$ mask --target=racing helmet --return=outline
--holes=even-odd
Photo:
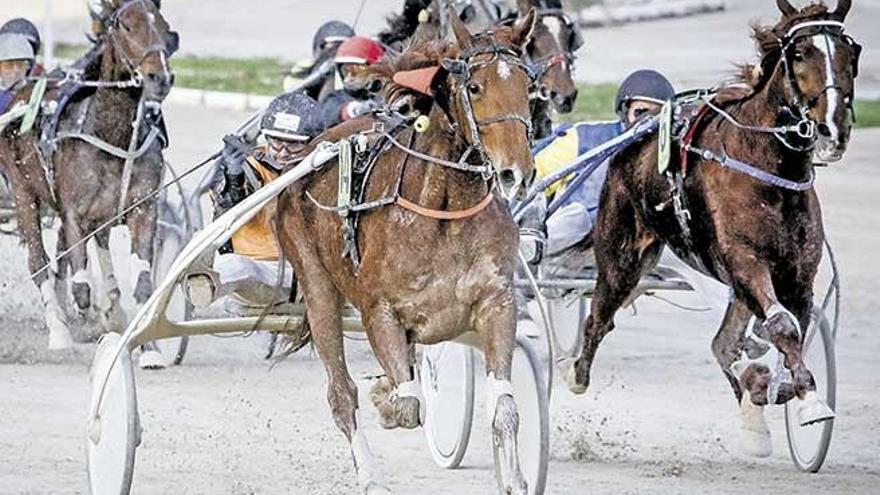
[[[41,45],[41,38],[38,30],[32,22],[24,18],[15,18],[5,23],[0,29],[0,34],[5,34],[9,33],[24,36],[32,46],[33,53],[36,54],[40,51]]]
[[[325,23],[319,27],[313,38],[312,46],[314,58],[318,58],[318,56],[327,43],[339,42],[340,43],[355,36],[353,28],[344,22],[336,20],[332,20]]]
[[[675,91],[672,85],[666,77],[656,71],[648,69],[642,69],[634,72],[625,78],[620,86],[616,97],[615,106],[615,111],[619,113],[624,112],[624,107],[630,100],[642,100],[662,104],[673,99],[675,95]]]
[[[337,51],[334,61],[338,64],[347,64],[370,65],[379,61],[385,55],[385,49],[377,42],[369,38],[361,36],[355,36],[348,39],[342,43]]]
[[[8,33],[0,34],[0,62],[7,61],[26,60],[33,61],[35,57],[33,48],[27,38],[18,34]]]
[[[263,115],[261,122],[261,134],[273,138],[290,141],[309,141],[323,130],[319,117],[319,106],[312,98],[300,92],[290,92],[281,95],[272,101]]]

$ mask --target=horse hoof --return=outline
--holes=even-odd
[[[69,330],[66,325],[57,315],[50,311],[47,315],[47,325],[49,329],[48,348],[50,351],[69,349],[73,346],[73,340]]]
[[[745,453],[751,456],[760,458],[769,457],[772,453],[772,444],[770,431],[763,414],[764,410],[763,406],[756,405],[751,401],[750,392],[744,392],[741,402],[741,407],[740,411],[741,417],[741,439],[742,447]]]
[[[414,397],[399,397],[393,402],[397,415],[397,425],[406,429],[414,429],[421,425],[420,414],[420,401]]]
[[[390,489],[383,485],[379,483],[375,482],[371,482],[364,488],[364,495],[392,495]]]
[[[164,369],[167,365],[164,358],[161,353],[156,350],[146,350],[145,348],[140,357],[138,362],[140,369],[157,370]]]
[[[522,318],[517,323],[517,335],[532,338],[537,338],[541,336],[541,333],[539,328],[535,321],[529,318]]]
[[[806,393],[805,397],[800,403],[798,407],[798,417],[801,426],[807,426],[811,424],[834,419],[835,414],[825,402],[820,399],[815,391],[811,391]]]
[[[123,333],[127,324],[127,317],[121,309],[118,306],[114,306],[109,309],[101,311],[101,325],[106,332]]]
[[[578,382],[576,368],[576,359],[568,358],[563,361],[560,366],[562,367],[565,380],[569,390],[576,395],[583,395],[587,389],[587,384],[581,384]]]
[[[195,274],[188,277],[186,281],[186,287],[187,295],[191,303],[197,308],[202,309],[208,306],[213,302],[215,290],[213,283],[210,277],[200,274]]]

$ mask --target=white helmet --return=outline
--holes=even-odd
[[[10,33],[0,34],[0,62],[5,61],[25,60],[32,61],[36,58],[31,44],[26,37],[18,34]]]

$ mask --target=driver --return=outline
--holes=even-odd
[[[343,89],[332,92],[321,103],[321,116],[324,129],[329,128],[358,116],[365,114],[378,108],[378,104],[361,76],[366,68],[382,59],[385,54],[385,49],[377,42],[369,38],[361,36],[355,36],[343,42],[339,47],[334,59],[343,82]]]
[[[278,177],[285,168],[292,164],[311,139],[321,132],[316,101],[299,92],[284,93],[271,102],[261,121],[261,135],[266,141],[248,154],[248,147],[239,136],[225,136],[223,153],[216,166],[216,173],[212,186],[212,195],[219,215],[236,205],[262,186]],[[280,283],[288,289],[292,283],[292,270],[289,264],[281,265],[279,252],[272,224],[272,208],[271,204],[232,235],[229,243],[221,248],[208,269],[194,271],[187,279],[187,295],[196,308],[204,308],[221,297],[232,294],[236,295],[238,305],[227,305],[227,312],[240,313],[240,305],[259,307],[274,303],[279,299],[276,289]]]
[[[666,77],[654,70],[644,69],[632,73],[620,84],[615,101],[615,109],[618,119],[610,122],[586,122],[562,125],[550,136],[538,142],[533,150],[537,175],[539,179],[547,176],[572,163],[576,157],[620,135],[646,116],[658,114],[664,104],[675,97],[675,90]],[[598,214],[601,194],[610,161],[608,158],[562,204],[548,219],[545,215],[547,203],[565,190],[566,184],[558,183],[548,188],[544,197],[538,198],[529,207],[521,222],[522,232],[521,241],[526,252],[533,253],[531,263],[538,263],[542,255],[555,256],[582,241],[592,232]],[[538,329],[525,307],[523,294],[518,294],[519,319],[521,331],[528,335],[535,335]],[[545,246],[542,239],[544,232],[546,236]]]

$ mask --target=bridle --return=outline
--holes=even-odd
[[[845,26],[843,22],[830,20],[815,20],[802,22],[791,27],[784,37],[777,40],[781,60],[784,68],[786,85],[793,101],[784,108],[798,123],[794,126],[796,135],[806,142],[806,145],[795,144],[787,140],[786,133],[775,132],[776,137],[787,147],[796,151],[807,151],[813,147],[817,138],[817,121],[809,116],[809,111],[821,97],[830,91],[845,92],[838,84],[838,78],[833,66],[833,44],[830,38],[836,38],[842,40],[854,49],[853,63],[853,79],[858,75],[858,60],[862,47],[844,32]],[[812,96],[804,94],[797,82],[793,67],[795,57],[794,48],[799,39],[821,35],[825,48],[818,48],[825,54],[827,82],[821,91]],[[846,105],[853,115],[853,94],[845,94]]]
[[[114,10],[104,22],[107,29],[107,38],[111,46],[119,56],[134,80],[139,82],[138,86],[142,85],[143,77],[139,68],[146,58],[155,53],[159,55],[165,73],[169,78],[171,73],[168,63],[168,59],[170,55],[166,41],[156,27],[153,15],[145,4],[148,0],[130,0]],[[128,28],[120,20],[120,16],[135,4],[141,4],[148,14],[148,29],[150,36],[149,43],[145,46],[135,40],[129,39],[140,51],[140,55],[136,60],[129,56],[121,44],[120,38]]]
[[[533,129],[530,115],[526,116],[512,113],[505,113],[481,119],[476,118],[470,93],[468,87],[474,73],[486,67],[499,62],[503,62],[524,72],[532,85],[536,79],[530,67],[522,61],[521,55],[513,49],[498,45],[494,43],[490,46],[482,48],[472,47],[466,49],[455,59],[447,59],[442,62],[442,66],[456,79],[458,96],[462,104],[470,134],[469,148],[464,154],[459,163],[465,162],[473,152],[482,158],[482,172],[485,179],[491,176],[493,169],[485,151],[480,134],[480,129],[496,124],[511,121],[521,123],[525,128],[528,137],[531,141]],[[490,31],[480,35],[480,37],[489,37],[494,33]],[[474,60],[480,57],[490,56],[483,60]]]

